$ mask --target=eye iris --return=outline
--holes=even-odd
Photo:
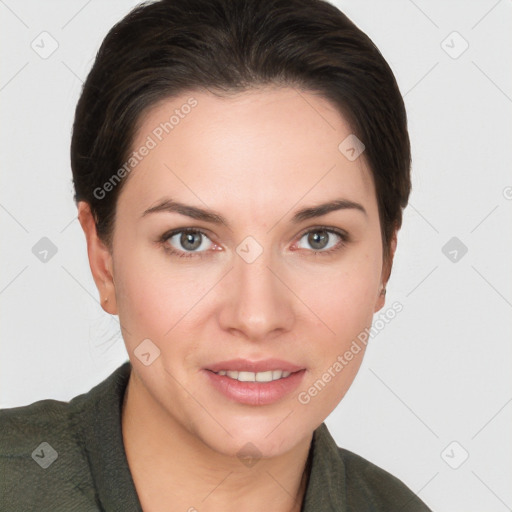
[[[315,249],[322,249],[326,246],[328,239],[328,234],[326,230],[320,230],[309,233],[308,238],[308,243]],[[320,246],[316,245],[320,243]]]
[[[183,247],[188,250],[193,250],[200,246],[201,242],[201,237],[200,233],[182,233],[181,237],[180,238],[180,242]],[[192,246],[188,246],[189,242]],[[194,242],[194,238],[196,239],[195,244]]]

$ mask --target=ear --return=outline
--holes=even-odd
[[[115,287],[112,269],[112,256],[107,246],[98,238],[96,228],[94,217],[91,211],[89,203],[82,201],[78,201],[78,218],[86,237],[89,263],[94,280],[99,292],[100,298],[100,305],[105,311],[111,314],[117,314],[117,309],[115,293]]]
[[[386,289],[386,288],[391,272],[394,257],[397,245],[397,237],[398,227],[393,232],[390,242],[389,254],[383,258],[383,264],[381,276],[381,282],[378,290],[377,291],[377,298],[374,311],[376,312],[380,310],[384,306],[385,302],[385,293],[381,292]]]

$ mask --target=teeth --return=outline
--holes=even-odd
[[[271,370],[262,372],[234,371],[222,370],[216,373],[219,375],[224,376],[243,382],[269,382],[283,378],[287,377],[292,373],[288,371],[278,370]]]
[[[282,377],[282,370],[273,370],[272,373],[272,378],[273,380],[278,379]]]
[[[237,380],[244,382],[254,382],[256,378],[256,374],[253,372],[241,371],[239,372],[238,373],[238,378]]]
[[[274,379],[273,375],[274,371],[267,371],[263,372],[259,372],[255,374],[255,380],[258,382],[269,382],[273,380]],[[277,374],[280,371],[276,371]]]

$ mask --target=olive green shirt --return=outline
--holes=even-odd
[[[124,394],[132,365],[127,361],[102,382],[88,392],[77,396],[69,402],[53,400],[41,400],[26,406],[0,410],[0,511],[5,512],[45,512],[142,511],[124,450],[121,427],[121,413]],[[310,450],[309,465],[310,471],[302,512],[356,512],[385,511],[422,512],[431,510],[397,478],[352,452],[338,447],[324,423],[314,431]]]

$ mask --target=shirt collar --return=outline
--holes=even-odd
[[[80,424],[76,426],[81,432],[98,500],[102,510],[118,510],[143,512],[129,468],[123,443],[121,417],[122,404],[132,365],[128,361],[113,372],[109,377],[92,389],[88,395],[92,399],[85,418],[80,418]]]
[[[87,395],[89,407],[80,413],[87,416],[77,417],[76,427],[81,433],[85,450],[99,501],[104,510],[118,510],[143,512],[129,468],[123,442],[121,416],[123,401],[131,370],[131,363],[127,361],[87,394],[75,398],[72,402],[78,407]],[[302,512],[326,512],[346,510],[345,489],[345,468],[336,443],[323,422],[314,432],[309,455],[310,472],[302,507]]]
[[[314,431],[312,443],[310,448],[311,464],[310,474],[301,512],[338,512],[346,510],[345,487],[345,467],[337,445],[328,430],[326,425],[323,423]]]

